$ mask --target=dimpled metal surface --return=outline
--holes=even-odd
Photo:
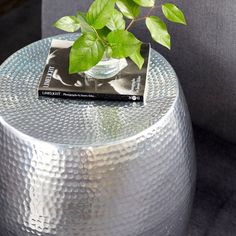
[[[188,222],[194,190],[195,174],[195,161],[193,140],[190,120],[186,104],[175,73],[172,68],[164,58],[153,50],[148,76],[148,96],[146,105],[141,103],[79,100],[37,99],[37,89],[50,45],[51,39],[45,39],[21,49],[4,62],[0,68],[0,217],[0,236],[127,236],[183,236]],[[56,36],[61,39],[74,39],[74,35]]]

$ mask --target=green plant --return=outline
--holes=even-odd
[[[168,32],[166,24],[158,17],[150,14],[156,8],[161,8],[164,16],[170,21],[182,24],[186,24],[185,16],[181,10],[175,5],[171,3],[161,3],[157,6],[154,0],[94,0],[87,12],[80,12],[79,10],[75,16],[65,16],[54,23],[54,26],[67,32],[75,32],[81,29],[81,34],[78,39],[74,42],[70,52],[70,60],[69,73],[73,73],[82,72],[88,70],[102,60],[105,52],[108,55],[113,58],[124,58],[129,57],[141,70],[144,60],[140,52],[142,42],[133,35],[129,30],[135,22],[143,20],[151,34],[153,40],[169,49],[171,46],[170,35]],[[147,15],[143,17],[140,17],[141,7],[149,8]],[[127,27],[125,18],[130,21]]]

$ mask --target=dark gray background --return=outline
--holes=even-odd
[[[10,9],[6,12],[0,16],[0,64],[9,56],[17,50],[26,45],[40,39],[41,37],[41,0],[29,0],[25,1],[16,8]],[[1,5],[1,0],[0,1],[0,7]]]

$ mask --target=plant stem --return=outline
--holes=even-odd
[[[156,6],[152,6],[154,7],[151,7],[147,15],[148,17],[150,15],[152,11]]]
[[[156,6],[151,7],[149,11],[146,16],[137,18],[136,19],[132,19],[132,20],[129,24],[126,29],[128,31],[135,22],[139,21],[144,20],[148,17],[150,16],[151,12],[155,9],[160,7],[160,5]]]
[[[94,27],[92,27],[98,38],[102,43],[104,47],[108,46],[107,42],[100,37],[97,31]]]
[[[132,20],[128,26],[127,26],[126,30],[129,31],[127,30],[131,27],[135,20],[133,18]]]

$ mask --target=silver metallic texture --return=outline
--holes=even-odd
[[[153,50],[148,75],[148,96],[147,103],[81,100],[37,99],[37,88],[46,60],[51,39],[45,39],[21,49],[3,63],[0,68],[0,236],[7,236],[168,236],[183,236],[187,227],[193,196],[196,170],[193,139],[190,120],[184,97],[173,69],[163,57]],[[56,36],[61,39],[74,39],[74,35]]]

